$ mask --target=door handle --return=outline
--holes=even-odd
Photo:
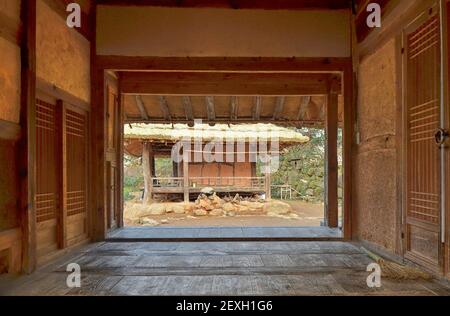
[[[436,144],[440,147],[446,145],[447,141],[449,138],[450,134],[448,130],[441,128],[437,130],[435,134],[435,138]]]

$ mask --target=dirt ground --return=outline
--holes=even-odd
[[[298,215],[298,218],[285,218],[276,216],[252,215],[242,215],[231,217],[214,216],[200,217],[183,214],[175,214],[153,215],[148,217],[160,223],[159,227],[256,227],[299,227],[303,226],[308,227],[319,227],[324,216],[324,205],[309,203],[301,201],[282,201],[291,205],[294,213]],[[129,223],[125,222],[125,226],[137,226]]]

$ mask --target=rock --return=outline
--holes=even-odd
[[[176,205],[172,205],[172,209],[173,213],[178,214],[184,214],[186,212],[185,207],[185,205],[179,204],[174,204]]]
[[[202,189],[201,192],[201,193],[209,196],[214,194],[215,192],[214,188],[210,187],[206,187]]]
[[[193,211],[194,215],[199,216],[207,216],[208,214],[208,212],[206,210],[202,209],[197,209]]]
[[[162,224],[168,224],[169,222],[169,220],[165,219],[164,219],[159,222]]]
[[[236,210],[235,206],[231,203],[225,203],[224,205],[223,203],[222,209],[226,212],[231,212]]]
[[[147,226],[151,227],[158,226],[160,223],[158,221],[145,217],[143,218],[141,218],[140,222],[141,222],[143,226]]]
[[[263,208],[264,212],[266,212],[269,216],[269,213],[272,214],[284,215],[292,212],[292,208],[289,204],[279,201],[272,201],[267,203],[266,203]]]
[[[233,211],[229,211],[231,212],[227,212],[226,215],[230,217],[235,217],[236,215],[237,214]]]
[[[165,205],[163,204],[154,203],[153,205],[152,203],[148,209],[148,213],[151,215],[161,215],[165,213],[166,209]]]
[[[216,209],[212,210],[209,214],[209,215],[214,216],[223,216],[224,212],[222,209]]]

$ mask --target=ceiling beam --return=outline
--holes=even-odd
[[[260,120],[261,112],[262,99],[261,96],[257,96],[254,98],[254,102],[252,112],[253,120]]]
[[[168,7],[191,8],[211,8],[234,9],[249,9],[272,10],[325,10],[346,9],[350,8],[351,1],[345,0],[284,0],[282,1],[266,0],[251,1],[247,0],[175,0],[97,0],[97,4],[102,4],[124,6],[145,6]]]
[[[230,99],[230,120],[236,120],[238,116],[238,99],[236,96],[232,96]]]
[[[180,95],[184,96],[195,95],[203,96],[206,95],[214,96],[221,95],[245,96],[252,95],[268,96],[279,95],[287,96],[292,95],[299,96],[303,95],[310,96],[319,96],[326,95],[329,91],[328,83],[331,76],[340,76],[336,74],[318,73],[227,73],[223,72],[219,73],[199,72],[121,72],[121,89],[124,94],[153,95]]]
[[[206,104],[208,120],[211,122],[215,120],[216,120],[215,107],[214,101],[214,97],[210,96],[208,96],[204,99],[206,100]]]
[[[165,120],[168,121],[172,121],[172,119],[169,108],[168,103],[166,97],[162,96],[159,97],[160,105],[160,109],[162,113]]]
[[[285,99],[287,99],[283,96],[279,96],[281,97],[277,97],[276,104],[274,111],[273,118],[275,120],[279,120],[281,117],[284,109]]]
[[[297,120],[300,120],[304,118],[309,104],[311,101],[311,96],[302,96],[300,99],[298,115],[297,116]]]
[[[193,121],[194,119],[193,111],[192,106],[191,98],[188,96],[183,96],[182,100],[185,113],[186,119],[186,120]]]
[[[135,97],[136,105],[140,113],[142,118],[146,120],[150,119],[149,118],[148,114],[146,110],[145,105],[143,101],[141,96],[140,95],[136,95]]]

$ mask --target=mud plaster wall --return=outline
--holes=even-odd
[[[36,52],[37,58],[36,71],[38,77],[79,98],[86,102],[90,102],[90,43],[80,34],[74,30],[67,27],[65,20],[59,15],[48,7],[42,0],[37,0],[37,43]]]
[[[364,59],[360,66],[359,73],[359,85],[357,115],[361,142],[357,149],[354,161],[355,165],[354,174],[355,179],[353,199],[356,215],[354,220],[355,234],[357,238],[374,243],[393,252],[396,250],[397,233],[396,229],[398,209],[397,199],[396,148],[396,109],[397,105],[395,40],[393,39]]]
[[[17,207],[18,186],[16,182],[17,177],[16,162],[15,154],[16,150],[15,146],[11,141],[0,140],[0,218],[0,231],[1,231],[17,227],[19,224],[18,215],[16,211]]]
[[[20,48],[15,44],[7,40],[0,36],[0,119],[16,123],[19,123],[20,107],[20,75],[21,70],[20,55]],[[18,24],[20,20],[20,0],[0,0],[0,13],[11,19],[17,21]]]

